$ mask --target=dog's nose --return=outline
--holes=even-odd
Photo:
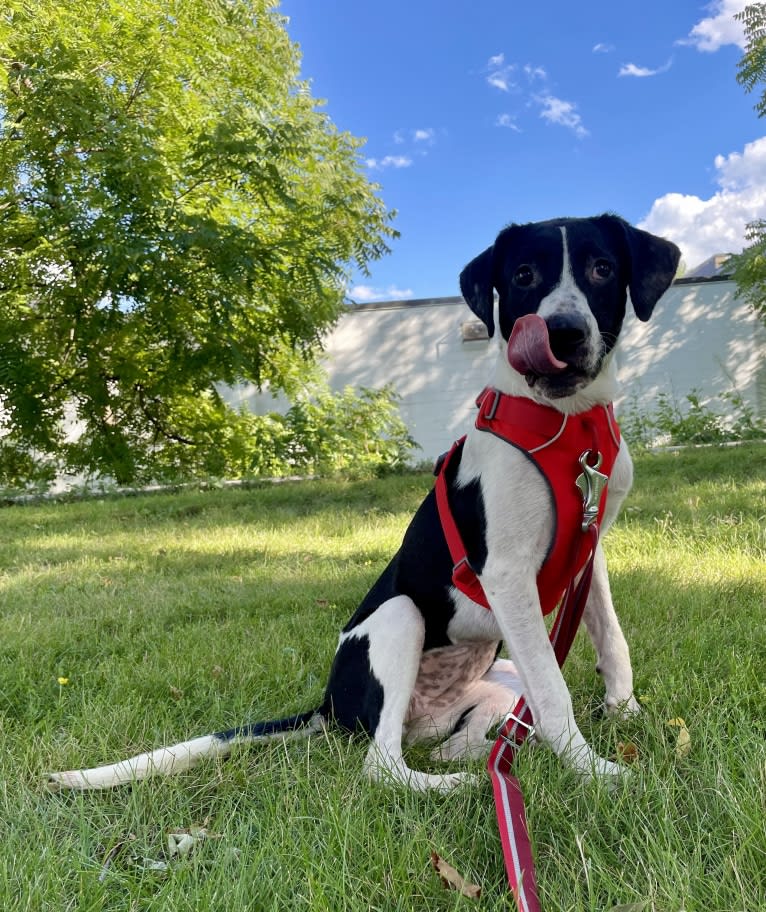
[[[563,360],[574,355],[585,343],[588,337],[588,324],[582,316],[575,314],[555,314],[546,318],[551,349],[556,357]]]

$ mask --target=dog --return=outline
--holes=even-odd
[[[436,743],[432,755],[437,760],[458,760],[486,755],[492,742],[487,735],[508,715],[523,692],[533,713],[536,737],[583,776],[618,776],[621,767],[597,755],[581,733],[574,716],[571,698],[548,639],[535,580],[554,535],[555,511],[546,482],[527,455],[496,436],[472,428],[454,459],[447,480],[449,498],[471,563],[491,609],[487,610],[452,584],[453,565],[432,489],[408,526],[400,548],[342,630],[321,706],[288,719],[250,724],[176,744],[106,766],[50,774],[50,789],[99,789],[184,770],[201,758],[227,756],[235,745],[319,731],[328,723],[370,736],[364,768],[373,779],[404,783],[415,790],[448,791],[470,775],[465,771],[428,773],[409,768],[403,746],[427,739]],[[493,337],[497,325],[502,346],[492,381],[493,390],[548,406],[563,418],[612,402],[618,392],[614,353],[628,305],[645,322],[675,276],[680,254],[675,244],[634,227],[613,214],[565,219],[505,226],[491,246],[466,265],[459,278],[466,303]],[[637,711],[629,650],[612,603],[604,554],[599,544],[595,553],[592,583],[583,618],[597,656],[597,670],[604,679],[606,711],[626,715]],[[623,440],[609,479],[602,532],[611,525],[632,482],[632,463]],[[504,642],[512,659],[498,657]]]

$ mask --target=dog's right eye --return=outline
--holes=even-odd
[[[513,276],[513,281],[515,285],[524,288],[531,286],[534,282],[535,276],[533,269],[527,265],[521,265],[515,272]]]

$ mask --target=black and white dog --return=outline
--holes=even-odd
[[[436,739],[435,759],[476,757],[490,749],[487,733],[511,711],[523,691],[534,715],[536,736],[584,775],[615,775],[619,768],[592,752],[575,722],[570,695],[551,649],[540,607],[536,577],[553,535],[553,506],[544,479],[525,455],[494,435],[471,430],[449,481],[449,499],[469,556],[491,607],[489,612],[451,585],[452,563],[431,490],[413,518],[399,550],[342,631],[321,707],[289,719],[250,725],[190,740],[100,768],[51,774],[49,784],[53,790],[105,788],[154,775],[179,772],[201,758],[227,755],[235,744],[321,729],[326,722],[368,733],[371,743],[365,764],[372,777],[403,782],[415,789],[450,790],[466,773],[426,774],[407,767],[402,745],[425,739]],[[563,219],[505,227],[491,246],[466,266],[459,279],[467,303],[493,336],[496,322],[506,344],[519,317],[536,313],[543,331],[517,334],[513,359],[502,351],[491,385],[499,391],[550,405],[566,416],[612,401],[618,391],[613,356],[629,301],[639,319],[646,321],[675,275],[680,253],[674,244],[637,229],[612,214],[584,219]],[[612,603],[604,557],[599,546],[584,618],[605,684],[608,712],[636,712],[629,652]],[[632,481],[632,462],[623,442],[609,481],[604,530],[612,523]],[[514,661],[496,657],[503,640]]]

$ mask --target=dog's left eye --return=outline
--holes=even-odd
[[[535,275],[533,269],[527,265],[521,265],[515,272],[513,276],[513,283],[520,287],[526,288],[532,285],[535,279]]]
[[[613,272],[611,264],[607,260],[600,259],[594,263],[591,269],[591,276],[594,281],[600,281],[602,282],[610,278]]]

